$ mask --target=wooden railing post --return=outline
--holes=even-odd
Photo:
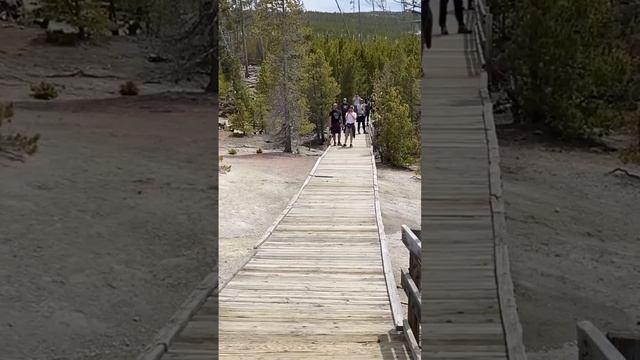
[[[484,24],[484,30],[486,42],[484,48],[485,55],[486,69],[488,81],[487,87],[491,89],[492,79],[492,58],[493,36],[493,16],[491,13],[489,8],[486,9],[487,12]]]
[[[402,233],[401,240],[409,251],[409,265],[408,272],[401,271],[401,283],[408,299],[408,309],[407,318],[404,322],[405,326],[404,332],[410,347],[413,360],[420,359],[420,344],[421,298],[421,245],[421,241],[416,234],[420,232],[409,229],[406,225],[402,225]]]
[[[640,332],[623,332],[613,331],[606,334],[607,338],[627,360],[640,360]]]
[[[411,252],[409,262],[409,274],[417,288],[419,293],[421,293],[421,259],[418,258]],[[409,323],[410,323],[412,330],[417,338],[420,339],[420,323],[419,319],[421,314],[415,312],[420,310],[415,305],[409,307],[408,312]]]
[[[590,322],[586,321],[582,321],[577,324],[577,336],[579,353],[578,358],[580,360],[626,360],[622,355],[606,337]]]

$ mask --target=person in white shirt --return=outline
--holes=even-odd
[[[345,117],[345,141],[342,147],[346,147],[347,139],[350,139],[350,147],[353,147],[353,139],[355,135],[355,124],[357,119],[357,115],[354,110],[353,106],[350,106],[348,111]]]

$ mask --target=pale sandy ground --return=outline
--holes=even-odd
[[[561,146],[532,135],[523,135],[516,131],[503,131],[500,137],[511,263],[520,318],[523,325],[525,344],[532,360],[572,360],[577,358],[575,326],[579,320],[590,320],[603,331],[618,329],[640,332],[640,181],[622,176],[605,174],[618,166],[640,173],[640,167],[622,164],[614,155]]]
[[[166,322],[193,289],[215,265],[215,167],[215,150],[211,134],[216,108],[202,97],[158,96],[100,101],[18,104],[13,129],[42,134],[39,152],[22,162],[9,160],[0,153],[0,297],[0,359],[13,360],[23,359],[118,360],[134,358]]]
[[[16,115],[12,124],[4,124],[2,130],[41,134],[38,153],[18,163],[0,151],[0,359],[118,360],[134,358],[166,322],[193,289],[216,264],[215,221],[215,149],[213,135],[217,110],[213,97],[208,95],[162,94],[176,88],[166,77],[171,64],[150,64],[144,58],[151,50],[142,39],[122,38],[97,46],[57,47],[41,43],[42,30],[31,28],[22,29],[0,23],[0,101],[16,101]],[[44,79],[58,86],[60,97],[51,102],[30,99],[30,84]],[[117,93],[120,83],[134,79],[140,86],[142,96],[122,98]],[[93,77],[42,77],[58,74],[65,75],[80,69]]]
[[[44,81],[55,86],[59,92],[58,100],[92,99],[119,97],[119,86],[129,80],[136,82],[141,94],[152,94],[170,91],[202,91],[204,83],[201,79],[190,83],[175,84],[172,80],[173,63],[151,63],[146,60],[147,56],[155,52],[154,44],[142,37],[115,37],[106,42],[95,44],[82,44],[76,47],[53,46],[43,41],[43,30],[37,27],[18,27],[14,25],[0,22],[0,93],[2,100],[25,101],[32,100],[30,86]]]
[[[249,139],[231,138],[228,132],[220,132],[220,154],[224,156],[222,162],[231,166],[231,171],[219,177],[220,239],[219,243],[220,269],[219,275],[222,282],[230,278],[251,255],[251,250],[256,242],[273,223],[299,189],[316,161],[320,151],[304,151],[305,155],[292,156],[276,152],[272,153],[266,152],[259,155],[255,153],[257,148],[268,149],[272,146],[264,142],[263,138],[259,136]],[[398,285],[400,269],[408,267],[408,253],[400,240],[400,225],[406,224],[413,228],[420,227],[420,182],[412,171],[394,169],[382,166],[378,170],[382,212],[385,229],[389,240],[392,259]],[[238,149],[238,154],[234,156],[226,155],[230,148]]]

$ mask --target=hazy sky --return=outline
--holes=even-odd
[[[303,2],[305,9],[310,11],[333,12],[338,12],[338,8],[335,0],[303,0]],[[347,13],[353,11],[351,1],[355,2],[355,8],[357,12],[358,0],[337,0],[343,12]],[[393,0],[387,0],[386,10],[391,11],[400,11],[402,7]],[[361,11],[372,11],[371,1],[367,0],[360,0],[360,7]],[[376,10],[381,10],[377,7],[376,5]]]

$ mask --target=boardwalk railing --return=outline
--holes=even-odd
[[[494,237],[494,257],[500,313],[507,350],[507,357],[511,360],[526,360],[526,355],[522,335],[522,327],[520,323],[515,300],[514,288],[510,270],[510,264],[507,246],[507,237],[504,202],[502,195],[502,185],[500,171],[500,154],[493,113],[493,105],[490,92],[492,61],[493,33],[493,16],[485,0],[476,0],[476,10],[472,13],[473,35],[479,60],[482,67],[480,74],[480,95],[489,162],[489,180],[491,219]]]
[[[481,65],[486,72],[487,76],[487,85],[491,83],[492,52],[493,40],[493,16],[490,11],[489,7],[485,4],[485,0],[476,0],[475,11],[471,12],[471,21],[474,39]]]
[[[577,331],[579,354],[579,360],[625,360],[625,358],[605,336],[602,332],[595,327],[590,321],[582,321],[577,324]]]
[[[420,338],[421,330],[421,268],[422,246],[419,236],[420,232],[416,230],[411,229],[405,225],[402,225],[402,235],[401,239],[403,243],[409,251],[409,265],[408,272],[401,270],[401,281],[402,287],[406,294],[408,299],[408,310],[407,319],[403,319],[403,329],[408,346],[414,360],[419,360],[421,356]]]
[[[375,126],[375,116],[371,116],[368,125],[366,126],[366,130],[369,136],[367,136],[367,145],[372,147],[373,154],[376,161],[382,161],[381,155],[379,149],[379,144],[377,140],[377,130]]]
[[[136,359],[139,360],[158,360],[162,358],[177,335],[182,331],[189,321],[207,300],[211,296],[215,297],[218,287],[218,272],[217,269],[206,276],[205,278],[183,303],[180,307],[169,320],[164,327],[159,330],[151,342]]]

